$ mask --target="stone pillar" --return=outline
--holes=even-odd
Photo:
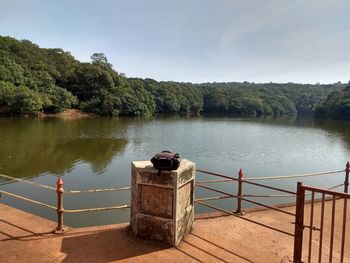
[[[173,246],[177,246],[184,236],[191,231],[194,219],[194,194],[195,172],[195,164],[183,158],[178,169],[171,171],[163,171],[159,174],[157,169],[154,169],[150,161],[136,161],[132,162],[132,178],[131,185],[132,189],[131,198],[131,219],[130,223],[133,234],[141,238],[160,241]]]

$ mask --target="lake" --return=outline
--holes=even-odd
[[[195,162],[198,168],[234,176],[242,168],[246,177],[273,176],[339,170],[344,169],[346,161],[350,158],[350,122],[291,118],[239,118],[218,116],[173,116],[171,117],[141,118],[129,117],[68,120],[53,118],[0,118],[0,173],[21,178],[31,178],[35,182],[55,186],[58,176],[62,176],[65,189],[73,190],[130,186],[130,163],[134,160],[148,160],[158,151],[167,149],[180,153],[180,156]],[[130,191],[123,192],[89,193],[74,195],[64,194],[64,208],[75,209],[130,204]],[[74,214],[65,214],[64,224],[75,227],[128,222],[130,210],[123,210]],[[56,193],[19,182],[8,181],[0,178],[0,189],[50,204],[56,206]],[[344,181],[344,173],[339,174],[298,179],[266,181],[267,184],[295,191],[297,181],[302,181],[306,184],[328,188]],[[51,219],[56,220],[56,212],[14,198],[2,195],[0,201],[23,210]],[[229,199],[214,202],[230,211],[235,209],[236,201]],[[237,188],[236,183],[221,183],[217,187],[235,193]],[[275,203],[294,202],[292,198],[265,199],[261,197],[260,201]],[[273,192],[246,186],[245,193],[258,193],[269,194]],[[215,195],[203,190],[197,190],[196,197]],[[207,212],[206,208],[196,206],[196,212]],[[211,178],[197,173],[197,180]]]

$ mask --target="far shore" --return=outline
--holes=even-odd
[[[51,117],[67,119],[72,119],[72,120],[76,119],[89,118],[96,117],[100,116],[96,114],[83,112],[79,110],[75,109],[67,109],[62,112],[54,114],[46,113],[40,113],[39,116],[44,118]]]
[[[100,115],[92,113],[87,113],[77,109],[67,109],[62,112],[58,113],[46,113],[42,112],[37,115],[33,115],[33,117],[48,118],[59,118],[68,119],[75,120],[73,119],[91,118],[100,116]],[[0,116],[7,117],[15,117],[13,116],[20,117],[31,117],[28,115],[24,115],[24,116],[12,114],[4,107],[0,107]]]

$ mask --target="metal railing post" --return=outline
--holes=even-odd
[[[348,193],[349,181],[349,177],[350,167],[349,160],[346,165],[345,174],[344,189],[344,193]]]
[[[63,214],[64,210],[63,205],[63,195],[64,191],[63,186],[63,181],[60,176],[56,183],[57,185],[57,190],[56,188],[57,198],[57,218],[58,216],[57,223],[57,227],[55,231],[53,232],[58,233],[62,233],[66,231],[66,228],[64,227],[63,220]]]
[[[235,214],[243,215],[245,213],[242,210],[242,206],[243,188],[243,179],[244,175],[242,169],[240,169],[238,175],[238,188],[237,197],[238,195],[237,204],[237,209],[235,210]]]
[[[302,187],[302,183],[298,181],[297,186],[297,190],[296,207],[295,224],[294,245],[294,249],[293,262],[296,263],[300,263],[302,259],[303,234],[304,226],[304,211],[305,193],[304,189]]]

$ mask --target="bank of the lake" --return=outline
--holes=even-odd
[[[194,161],[199,168],[235,176],[242,167],[246,177],[273,176],[343,169],[350,155],[350,122],[307,119],[299,119],[294,117],[280,118],[241,118],[205,116],[173,116],[171,117],[139,118],[135,117],[70,119],[52,118],[0,118],[0,173],[18,177],[28,177],[37,182],[54,186],[58,176],[62,176],[65,188],[69,190],[99,188],[109,188],[113,186],[130,186],[130,163],[134,160],[148,160],[159,150],[168,149],[179,152],[182,157]],[[66,209],[108,206],[129,203],[129,192],[65,195],[64,200]],[[66,215],[65,220],[66,224],[72,226],[83,226],[127,222],[129,217],[129,211],[109,211],[79,215]],[[52,204],[56,204],[56,197],[54,193],[19,183],[12,182],[1,179],[1,189]],[[55,220],[55,213],[12,198],[2,196],[1,202]],[[330,187],[343,182],[344,178],[343,174],[333,176],[302,179],[304,182],[315,186]],[[267,183],[295,191],[297,179],[269,182]],[[223,200],[220,205],[234,209],[235,201]],[[235,192],[236,186],[232,184],[222,184],[220,188]],[[276,203],[287,203],[291,200],[285,197],[274,201],[263,200]],[[207,192],[197,190],[197,196],[208,196]],[[257,189],[246,187],[246,194]],[[198,213],[207,211],[199,207]],[[198,174],[198,179],[207,177]]]

